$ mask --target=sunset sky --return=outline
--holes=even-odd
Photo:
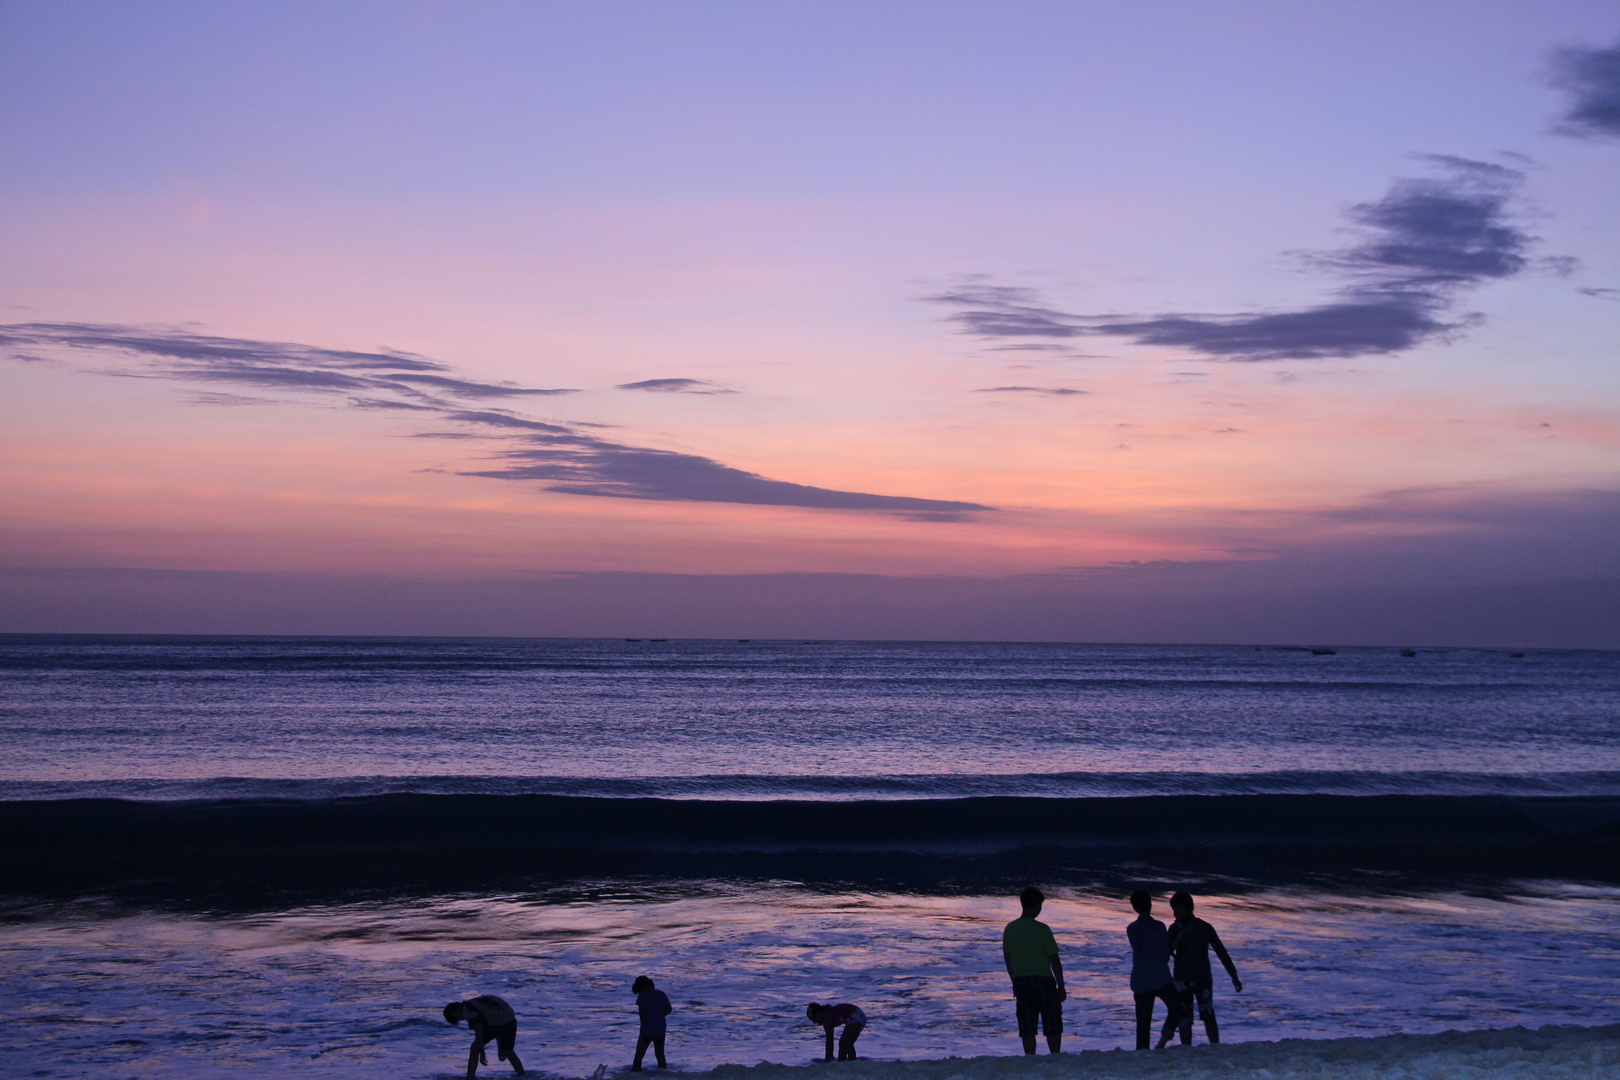
[[[623,634],[1620,646],[1620,16],[1611,0],[1300,2],[80,3],[0,3],[0,631]]]

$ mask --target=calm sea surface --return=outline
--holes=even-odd
[[[324,800],[340,796],[548,793],[588,799],[651,795],[703,802],[792,799],[864,804],[875,822],[895,800],[1016,795],[1078,800],[1150,795],[1444,795],[1462,798],[1620,797],[1620,653],[1344,649],[836,643],[21,637],[0,637],[0,800]],[[101,892],[0,900],[0,979],[13,1021],[0,1027],[7,1076],[212,1076],[244,1066],[307,1076],[420,1077],[457,1075],[468,1037],[437,1018],[444,1001],[484,991],[504,995],[521,1015],[520,1052],[541,1075],[577,1077],[627,1064],[635,1035],[630,979],[650,973],[672,997],[671,1063],[688,1070],[730,1061],[809,1061],[820,1041],[801,1013],[808,1000],[854,1000],[872,1019],[860,1045],[868,1056],[913,1058],[1017,1051],[998,934],[1017,903],[1002,893],[734,877],[710,865],[702,876],[554,880],[513,891],[349,897],[251,909],[133,901]],[[1620,888],[1560,876],[1413,888],[1370,876],[1355,887],[1258,880],[1201,895],[1200,907],[1232,949],[1246,992],[1216,987],[1227,1040],[1620,1020]],[[1131,1045],[1125,905],[1113,890],[1058,884],[1047,910],[1070,972],[1069,1045],[1087,1049]]]
[[[160,798],[248,794],[354,794],[382,791],[536,791],[730,798],[1287,792],[1620,794],[1620,653],[1435,650],[1404,658],[1393,649],[1342,649],[1331,655],[1277,648],[841,643],[373,639],[61,638],[0,636],[0,798],[113,794]]]

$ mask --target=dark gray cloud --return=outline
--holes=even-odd
[[[1062,396],[1081,395],[1089,393],[1088,391],[1062,387],[1008,386],[983,388],[973,391],[977,393],[1024,393],[1055,396]]]
[[[1620,137],[1620,41],[1608,48],[1573,47],[1557,50],[1552,57],[1552,82],[1569,95],[1569,104],[1562,116],[1560,128],[1564,133],[1583,136]]]
[[[697,501],[852,510],[871,510],[930,515],[929,520],[959,520],[965,512],[992,509],[976,503],[850,492],[772,480],[695,455],[632,447],[584,437],[539,437],[533,445],[508,449],[500,455],[514,463],[503,468],[470,473],[493,478],[548,481],[550,490],[579,495],[647,499]]]
[[[708,381],[688,378],[655,378],[617,385],[615,389],[664,393],[681,393],[705,395],[732,394],[737,392]]]
[[[769,479],[700,456],[632,446],[611,441],[592,433],[604,425],[531,419],[499,408],[468,409],[459,400],[573,393],[470,381],[456,377],[448,365],[412,354],[383,351],[371,353],[323,349],[299,344],[216,337],[192,332],[77,323],[0,324],[0,351],[14,358],[34,360],[77,353],[135,362],[134,368],[102,369],[102,373],[209,383],[231,383],[305,394],[346,394],[348,408],[413,412],[463,426],[464,430],[420,432],[426,438],[492,440],[501,467],[461,474],[542,483],[550,490],[574,495],[674,501],[697,501],[887,512],[925,520],[961,520],[968,512],[992,509],[976,503],[841,491]],[[626,385],[632,389],[709,393],[731,392],[694,379],[666,379]],[[194,394],[193,403],[234,404],[246,400],[234,395]]]
[[[1424,340],[1458,329],[1436,316],[1446,305],[1432,296],[1399,294],[1381,298],[1353,299],[1292,312],[1221,317],[1166,316],[1136,321],[1124,320],[1099,324],[1096,332],[1129,338],[1138,344],[1175,347],[1221,359],[1254,361],[1329,358],[1394,353],[1410,349]]]
[[[1455,333],[1478,319],[1451,317],[1458,294],[1468,288],[1521,273],[1529,266],[1528,252],[1535,240],[1516,224],[1511,213],[1521,173],[1501,166],[1456,157],[1428,157],[1441,176],[1398,180],[1382,199],[1349,207],[1346,214],[1358,239],[1345,249],[1307,256],[1308,265],[1346,279],[1333,300],[1297,310],[1219,314],[1174,313],[1150,316],[1076,314],[1046,304],[1030,289],[975,282],[927,298],[959,309],[948,317],[964,333],[984,339],[1068,339],[1089,335],[1121,338],[1140,345],[1169,347],[1222,360],[1255,361],[1338,358],[1397,353]]]

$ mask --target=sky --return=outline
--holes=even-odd
[[[1607,1],[1183,2],[125,3],[0,3],[0,632],[539,634],[1620,647],[1620,15]]]

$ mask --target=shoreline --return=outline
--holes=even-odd
[[[1133,1080],[1160,1077],[1256,1076],[1276,1080],[1291,1077],[1400,1077],[1463,1080],[1502,1077],[1566,1080],[1620,1077],[1620,1025],[1594,1027],[1550,1025],[1535,1029],[1521,1027],[1325,1039],[1293,1039],[1171,1047],[1164,1051],[1084,1050],[1059,1054],[1017,1055],[899,1061],[866,1059],[829,1065],[725,1064],[702,1074],[718,1080],[787,1080],[813,1068],[837,1068],[837,1074],[869,1080],[1000,1080],[1031,1075]]]

